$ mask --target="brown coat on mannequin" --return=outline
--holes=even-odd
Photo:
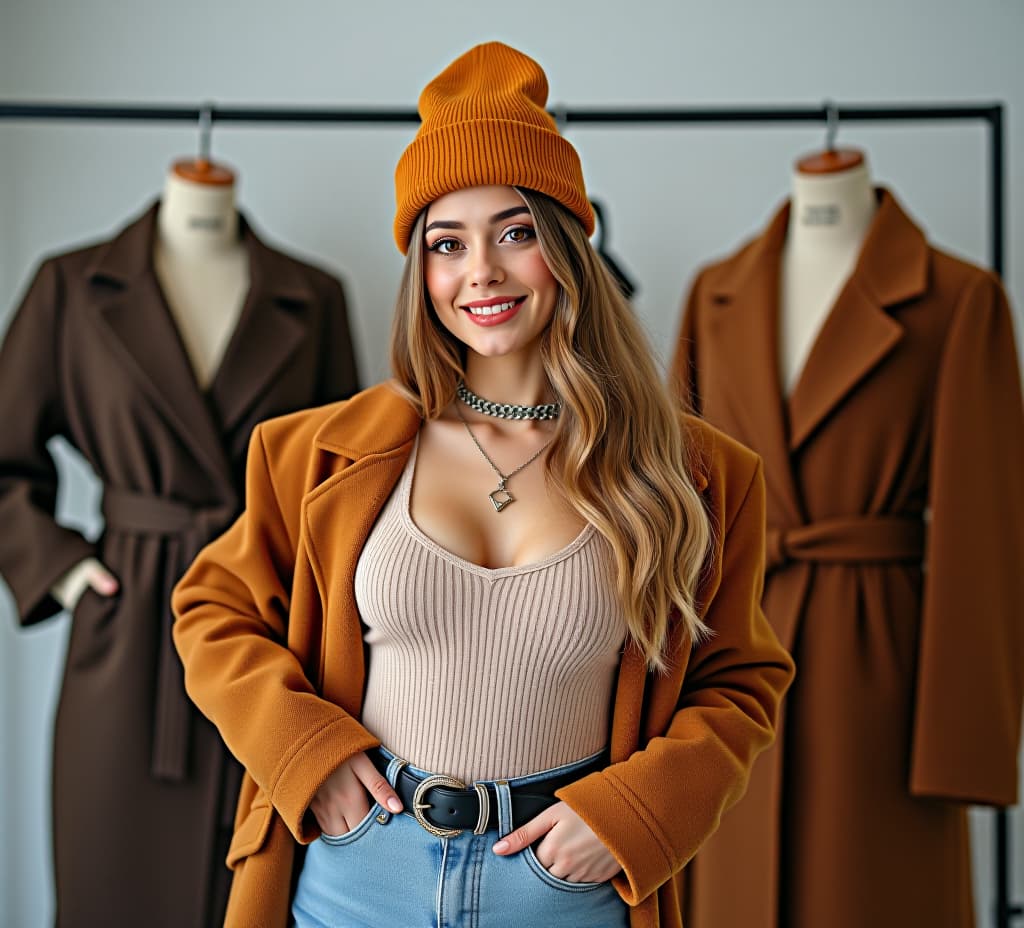
[[[1024,659],[1024,483],[1024,422],[1010,317],[1002,288],[991,274],[932,249],[889,193],[883,191],[856,267],[825,322],[788,404],[781,396],[777,358],[780,257],[789,217],[785,208],[761,236],[732,257],[702,271],[692,290],[673,367],[683,389],[708,420],[763,455],[768,493],[768,573],[763,603],[767,617],[798,664],[779,739],[754,770],[750,789],[691,867],[692,928],[907,928],[962,928],[973,924],[965,803],[1015,803]]]
[[[358,721],[364,691],[365,661],[363,634],[352,588],[356,563],[369,530],[408,460],[421,421],[410,404],[387,385],[379,385],[344,403],[267,422],[254,432],[247,471],[247,510],[231,529],[204,550],[174,591],[175,639],[184,660],[188,690],[246,767],[229,861],[236,869],[226,925],[232,928],[285,928],[298,846],[316,839],[320,832],[307,807],[321,784],[348,757],[379,743]],[[716,523],[716,541],[700,591],[704,618],[717,634],[696,650],[675,622],[667,673],[648,676],[641,651],[628,645],[621,659],[610,736],[611,766],[557,792],[609,846],[625,870],[614,882],[631,909],[631,928],[680,928],[679,874],[702,840],[716,827],[720,813],[742,793],[753,758],[770,740],[781,694],[791,677],[792,665],[762,616],[759,603],[763,572],[763,485],[759,460],[745,449],[694,419],[688,436],[702,454],[693,474]]]
[[[120,578],[120,592],[109,600],[87,589],[75,610],[55,734],[53,802],[58,922],[61,926],[134,925],[181,927],[220,924],[229,879],[223,864],[223,809],[230,827],[231,763],[215,730],[190,707],[182,686],[182,671],[170,640],[170,590],[200,546],[229,523],[241,508],[245,451],[254,424],[269,416],[347,395],[355,389],[355,372],[342,291],[336,280],[265,246],[242,222],[251,276],[250,292],[219,370],[206,393],[201,393],[152,269],[156,206],[109,242],[44,261],[4,340],[0,363],[0,573],[10,586],[23,624],[37,623],[60,610],[48,590],[75,562],[94,554]],[[104,485],[105,533],[94,545],[52,520],[58,478],[45,441],[61,434],[82,453]]]

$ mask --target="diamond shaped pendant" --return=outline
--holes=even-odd
[[[496,489],[488,495],[497,512],[501,512],[505,507],[512,503],[515,499],[509,491],[505,487],[503,480]]]

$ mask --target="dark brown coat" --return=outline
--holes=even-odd
[[[337,280],[265,246],[243,222],[242,234],[248,253],[252,287],[220,368],[207,391],[201,393],[151,265],[156,206],[111,241],[44,261],[10,327],[0,355],[0,574],[10,585],[23,624],[37,623],[60,610],[48,591],[81,558],[94,554],[118,576],[122,589],[110,600],[87,590],[74,612],[54,745],[54,842],[59,925],[93,928],[98,925],[219,926],[226,897],[224,824],[230,825],[234,797],[228,758],[214,729],[188,704],[170,634],[169,591],[201,545],[228,524],[241,508],[245,452],[253,425],[269,416],[346,395],[355,390],[355,370],[342,290]],[[105,532],[94,544],[53,520],[58,478],[45,442],[61,434],[84,456],[104,485]]]
[[[1024,423],[1010,315],[1001,285],[990,273],[933,249],[889,193],[883,192],[856,268],[834,304],[789,401],[781,398],[777,353],[779,273],[789,212],[784,208],[763,234],[732,257],[702,271],[693,286],[673,367],[693,403],[710,421],[763,455],[768,491],[768,572],[764,611],[798,667],[778,743],[755,770],[751,788],[692,866],[692,928],[907,928],[962,928],[973,925],[965,803],[1012,804],[1016,799],[1024,651],[1021,612],[1024,596]]]
[[[328,774],[349,757],[379,743],[359,722],[366,668],[363,634],[353,589],[356,564],[368,533],[406,464],[421,421],[410,403],[385,384],[364,391],[349,401],[267,422],[254,433],[249,459],[246,511],[230,530],[203,550],[174,591],[175,640],[185,662],[189,691],[246,768],[229,860],[235,872],[227,923],[231,928],[285,928],[299,850],[320,834],[308,805]],[[672,623],[666,673],[649,674],[641,650],[628,644],[621,657],[609,734],[610,766],[558,791],[557,795],[580,814],[624,867],[613,883],[630,908],[630,928],[680,928],[682,868],[744,788],[753,758],[770,742],[782,692],[792,677],[792,664],[759,610],[764,550],[764,484],[757,456],[698,420],[689,419],[688,438],[699,450],[693,476],[717,528],[700,589],[702,616],[716,635],[695,649],[681,622]]]

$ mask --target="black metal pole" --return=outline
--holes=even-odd
[[[990,255],[991,267],[1005,282],[1006,276],[1004,263],[1005,249],[1005,157],[1004,106],[994,104],[988,118],[990,158],[989,183],[991,233],[990,240]],[[999,808],[994,811],[995,845],[996,858],[994,918],[997,928],[1012,928],[1012,921],[1024,914],[1024,906],[1011,904],[1010,894],[1011,853],[1008,810]]]
[[[1004,252],[1005,222],[1005,155],[1004,108],[1002,104],[993,105],[989,116],[990,136],[990,207],[992,228],[991,249],[991,267],[1005,282]]]
[[[555,106],[550,112],[561,121],[583,125],[621,124],[644,125],[718,124],[723,126],[762,123],[824,122],[828,114],[824,106],[740,107],[644,107],[613,109],[591,108],[563,108]],[[198,122],[205,108],[198,106],[143,104],[37,103],[0,101],[0,119],[21,120],[150,121]],[[213,122],[246,124],[270,123],[410,125],[420,121],[416,111],[408,108],[231,107],[212,106],[209,111]],[[988,119],[998,104],[868,105],[854,104],[837,108],[840,120],[856,122],[915,122]]]

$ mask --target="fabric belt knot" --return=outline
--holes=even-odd
[[[854,564],[921,561],[924,555],[925,525],[921,514],[846,517],[826,519],[790,528],[768,527],[766,535],[766,571],[777,570],[796,562]]]
[[[171,632],[173,617],[170,601],[173,586],[183,574],[203,545],[227,528],[237,513],[234,502],[208,506],[200,506],[146,492],[109,487],[104,490],[102,509],[108,533],[157,536],[167,539],[164,583],[158,591],[161,603],[161,620],[151,756],[151,774],[157,778],[177,783],[187,777],[192,706],[184,690],[183,669],[174,647]]]

